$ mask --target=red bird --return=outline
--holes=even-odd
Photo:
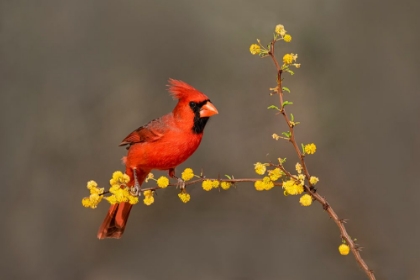
[[[193,154],[198,147],[202,139],[204,128],[210,116],[217,114],[219,113],[207,96],[186,83],[181,81],[170,79],[169,91],[174,98],[179,100],[172,112],[152,121],[145,125],[140,127],[131,133],[121,142],[120,146],[128,145],[128,154],[123,160],[126,166],[126,173],[130,178],[130,185],[134,193],[138,193],[142,190],[140,187],[150,171],[154,169],[163,170],[169,170],[169,177],[175,177],[175,167],[182,163]],[[99,229],[97,237],[100,239],[111,238],[120,238],[124,231],[132,206],[129,202],[111,205],[108,213]]]

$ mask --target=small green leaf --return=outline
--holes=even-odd
[[[291,120],[293,123],[294,119],[294,116],[291,112],[290,117],[291,115]]]
[[[282,90],[287,92],[290,93],[290,89],[286,87],[282,87]]]
[[[284,71],[290,73],[292,75],[294,75],[294,72],[288,68],[283,69]]]
[[[282,105],[282,107],[284,107],[288,105],[292,105],[294,103],[289,101],[284,101]]]
[[[301,145],[303,154],[305,154],[304,144],[302,142]]]
[[[280,110],[277,106],[273,105],[271,105],[266,109],[275,109],[280,111]]]
[[[232,179],[231,176],[225,174],[225,178],[226,176],[230,181]]]
[[[290,131],[286,131],[288,132],[282,132],[281,134],[287,138],[290,138],[291,134]]]

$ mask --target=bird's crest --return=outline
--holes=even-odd
[[[201,95],[206,96],[200,92],[190,85],[182,81],[173,79],[169,79],[169,82],[168,89],[170,93],[174,98],[178,99],[182,99],[188,97],[192,95]]]

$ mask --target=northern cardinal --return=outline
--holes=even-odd
[[[179,100],[172,112],[159,118],[153,120],[130,133],[119,145],[124,146],[128,145],[128,155],[122,159],[126,166],[126,173],[130,178],[129,186],[132,186],[132,192],[141,193],[141,185],[150,171],[154,169],[163,170],[169,170],[169,176],[175,178],[175,167],[182,163],[193,154],[198,147],[202,139],[205,126],[210,116],[218,114],[216,107],[212,104],[207,96],[186,83],[181,81],[170,79],[169,91],[174,98]],[[99,229],[97,236],[100,239],[111,238],[121,238],[126,226],[127,220],[131,211],[132,205],[128,203],[112,204],[102,224]]]

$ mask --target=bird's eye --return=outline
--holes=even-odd
[[[191,108],[195,108],[197,105],[197,103],[192,101],[189,103],[189,104]]]

